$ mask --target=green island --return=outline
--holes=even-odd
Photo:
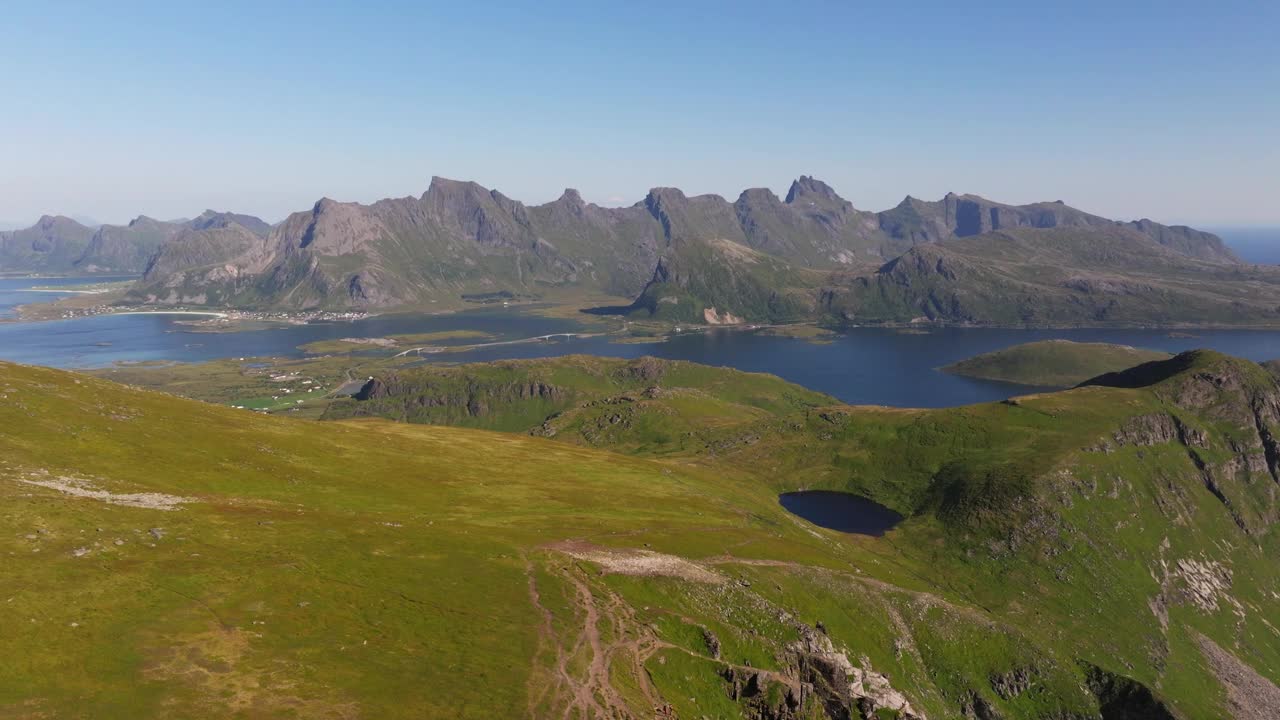
[[[457,345],[459,341],[474,341],[481,342],[494,338],[490,333],[473,330],[451,330],[430,333],[402,334],[371,338],[348,338],[316,341],[302,345],[298,348],[309,354],[330,354],[380,350],[402,350],[420,346],[446,343],[450,345]]]
[[[1030,386],[1063,388],[1071,387],[1103,374],[1123,370],[1143,363],[1169,359],[1168,353],[1105,343],[1085,343],[1062,340],[1046,340],[1026,343],[983,354],[945,366],[941,370],[955,375],[1000,381]]]
[[[70,372],[0,363],[0,492],[4,492],[5,657],[20,658],[0,685],[0,715],[76,717],[89,697],[103,716],[509,717],[998,718],[1263,717],[1280,675],[1280,579],[1271,439],[1280,429],[1280,384],[1258,364],[1203,350],[1103,377],[1078,389],[942,411],[851,407],[774,377],[671,361],[571,357],[452,366],[374,365],[355,397],[327,399],[309,421],[214,405]],[[778,494],[803,489],[841,490],[872,499],[906,518],[881,538],[813,526],[779,506]],[[172,393],[211,371],[244,383],[243,364],[117,368],[100,374],[129,381],[157,372]],[[317,380],[344,378],[339,359],[295,361]],[[250,382],[271,383],[296,371],[274,364]]]

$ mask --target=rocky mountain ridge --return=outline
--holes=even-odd
[[[754,253],[734,253],[783,263],[800,271],[871,270],[918,245],[1013,228],[1084,228],[1114,231],[1126,229],[1180,255],[1218,263],[1235,263],[1235,258],[1218,237],[1183,227],[1167,227],[1146,220],[1121,224],[1053,202],[1014,207],[970,195],[949,194],[935,203],[908,198],[894,209],[878,213],[859,210],[820,180],[804,175],[793,182],[784,200],[767,189],[747,189],[733,203],[717,195],[688,196],[677,188],[655,187],[642,201],[627,207],[607,208],[587,203],[571,188],[553,202],[531,207],[474,183],[435,178],[423,196],[382,200],[368,205],[323,199],[308,211],[295,213],[270,231],[261,247],[245,248],[234,232],[228,232],[228,250],[206,265],[186,256],[178,244],[162,246],[132,298],[146,302],[192,303],[203,297],[210,304],[295,307],[395,307],[496,291],[533,296],[552,288],[579,288],[632,298],[671,271],[681,253],[693,244],[714,242],[723,247],[741,246]],[[744,316],[737,307],[722,310]]]
[[[0,272],[18,272],[84,274],[106,273],[141,274],[164,244],[185,232],[227,228],[234,223],[258,235],[265,235],[271,228],[264,220],[248,215],[207,210],[195,219],[176,221],[164,221],[141,215],[124,225],[102,225],[92,228],[66,216],[43,216],[30,228],[0,232]]]
[[[453,304],[475,297],[543,297],[561,292],[627,298],[633,315],[703,324],[821,320],[839,323],[923,321],[980,324],[1068,325],[1124,323],[1269,324],[1280,321],[1280,276],[1263,267],[1242,265],[1217,236],[1185,227],[1112,221],[1054,201],[1017,206],[951,192],[936,202],[909,198],[883,213],[859,210],[820,180],[801,175],[782,199],[766,188],[747,189],[732,202],[716,195],[689,196],[677,188],[657,187],[632,206],[608,208],[586,202],[571,188],[553,202],[529,206],[472,182],[435,178],[422,196],[385,199],[368,205],[324,199],[272,226],[249,216],[210,211],[179,224],[140,217],[128,225],[89,230],[66,218],[45,218],[34,228],[0,235],[0,268],[36,272],[139,272],[144,275],[124,300],[129,303],[288,309],[388,309]]]

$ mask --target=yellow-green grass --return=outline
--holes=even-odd
[[[310,354],[325,354],[359,352],[375,352],[381,350],[390,350],[395,351],[416,346],[443,343],[456,344],[460,341],[470,341],[481,342],[494,338],[490,333],[473,330],[449,330],[439,332],[391,335],[384,338],[350,338],[315,341],[301,345],[299,349]]]
[[[1273,681],[1280,676],[1280,645],[1268,620],[1278,611],[1273,500],[1262,489],[1267,473],[1218,474],[1259,432],[1248,412],[1278,389],[1261,367],[1203,353],[1137,388],[1093,387],[941,412],[850,408],[773,378],[676,362],[657,367],[586,358],[459,368],[460,377],[502,382],[540,378],[585,392],[589,403],[634,392],[625,377],[660,390],[640,403],[627,432],[595,433],[615,402],[585,404],[550,420],[556,439],[372,419],[317,422],[253,414],[57,371],[0,364],[0,543],[4,657],[14,659],[0,675],[0,717],[594,717],[608,707],[641,718],[666,704],[684,716],[747,717],[752,700],[731,698],[723,673],[768,670],[761,698],[782,698],[781,678],[799,677],[793,646],[804,632],[822,632],[854,662],[883,674],[928,717],[954,717],[977,701],[1006,717],[1096,716],[1099,700],[1086,689],[1089,666],[1136,679],[1183,717],[1225,716],[1226,694],[1197,644],[1202,633]],[[815,527],[782,511],[775,494],[806,487],[857,490],[904,512],[910,518],[882,539],[845,535]],[[173,512],[108,504],[22,481],[60,482],[67,477],[113,493],[159,492],[191,499]],[[1212,610],[1195,604],[1173,568],[1190,559],[1229,567],[1234,577]],[[1169,416],[1206,438],[1193,447],[1231,506],[1211,494],[1186,444],[1142,429],[1141,418]],[[606,558],[652,556],[691,564],[697,573],[619,574]],[[1001,695],[995,678],[1029,676],[1028,689]],[[514,428],[531,414],[512,405],[492,421]],[[1168,623],[1152,611],[1163,596]],[[805,717],[823,716],[809,701]]]
[[[813,343],[823,344],[831,342],[836,335],[833,331],[815,324],[791,324],[767,326],[756,331],[760,334],[777,337],[786,337],[804,340]]]

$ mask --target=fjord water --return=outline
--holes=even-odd
[[[788,511],[818,526],[847,533],[874,536],[880,536],[903,520],[902,515],[869,499],[848,493],[833,491],[815,490],[785,493],[779,496],[779,503]]]
[[[95,276],[91,277],[59,278],[55,277],[34,278],[24,277],[0,277],[0,318],[9,318],[14,316],[16,307],[20,305],[50,301],[74,295],[73,291],[65,292],[34,290],[32,288],[51,286],[62,288],[73,288],[77,286],[90,285],[132,279],[126,276],[113,277]]]
[[[304,354],[297,346],[316,341],[470,329],[488,332],[500,341],[581,329],[576,322],[484,309],[464,313],[433,315],[396,315],[378,316],[350,322],[320,322],[232,332],[203,332],[190,323],[201,320],[199,316],[168,314],[119,314],[44,322],[0,324],[0,359],[32,364],[71,368],[106,367],[118,362],[162,361],[195,362],[232,357],[299,357]]]
[[[1057,338],[1085,342],[1107,342],[1172,352],[1207,347],[1257,361],[1280,358],[1280,332],[1255,330],[1207,330],[1184,333],[1138,329],[1037,330],[950,328],[906,332],[887,328],[851,328],[822,344],[745,330],[724,329],[680,334],[662,343],[623,344],[605,336],[481,347],[465,352],[425,356],[422,362],[475,362],[515,358],[549,357],[577,353],[617,357],[653,356],[774,374],[849,403],[915,407],[944,407],[996,400],[1031,392],[1036,388],[947,375],[936,368],[979,354],[1031,341]],[[287,325],[270,329],[221,333],[197,332],[186,315],[110,315],[36,323],[0,323],[0,359],[65,368],[100,368],[119,362],[158,361],[196,362],[222,358],[303,356],[298,346],[312,341],[467,329],[487,332],[499,341],[584,330],[574,319],[540,317],[521,308],[486,308],[450,314],[386,315],[356,321]],[[34,293],[22,293],[19,284],[53,284],[50,279],[8,281],[0,287],[0,302],[8,295],[29,303]]]

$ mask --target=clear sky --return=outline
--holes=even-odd
[[[29,222],[42,213],[79,214],[118,223],[141,213],[163,218],[194,215],[207,207],[253,213],[274,221],[323,197],[363,201],[422,193],[433,175],[474,180],[524,202],[548,202],[569,186],[600,204],[631,204],[656,184],[735,197],[745,187],[768,186],[782,194],[799,173],[823,178],[861,209],[884,210],[908,194],[932,200],[953,189],[1012,203],[1057,199],[1106,216],[1211,225],[1280,224],[1280,2],[880,2],[464,2],[218,2],[0,2],[0,220]]]

